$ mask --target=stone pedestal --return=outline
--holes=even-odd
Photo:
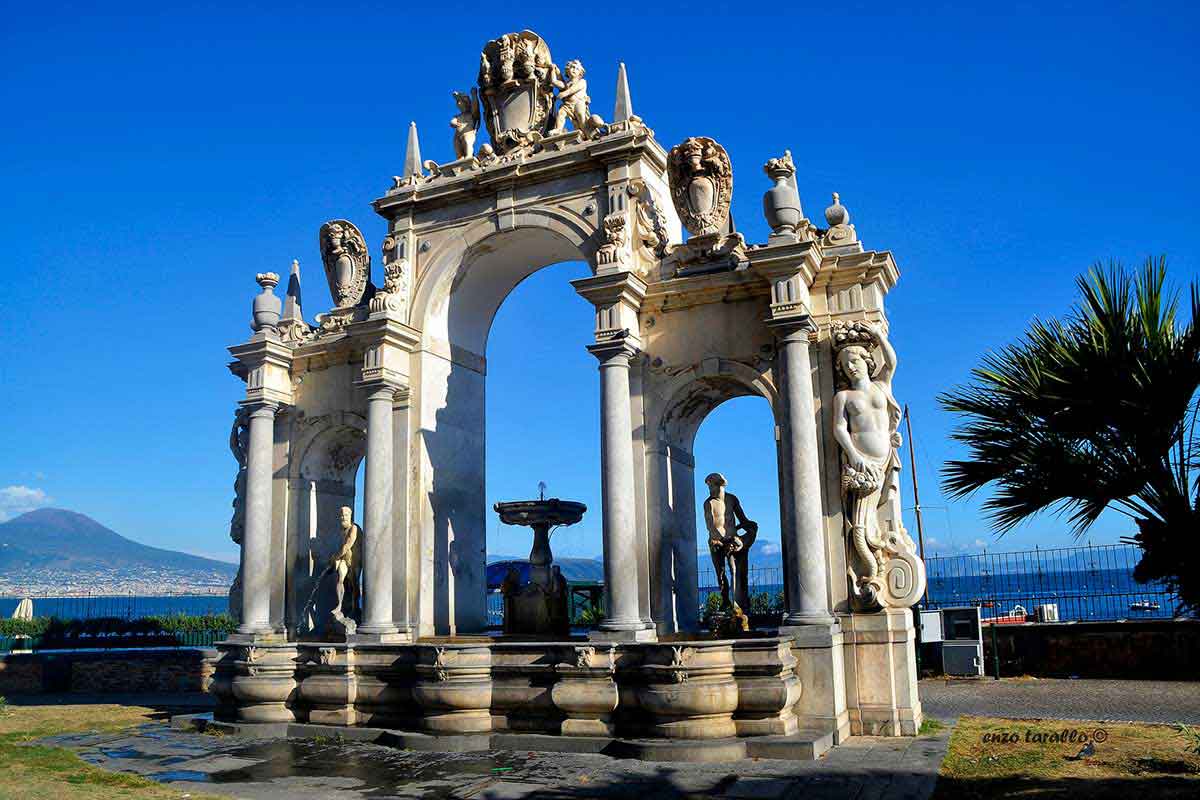
[[[247,644],[232,639],[217,644],[219,656],[210,690],[218,700],[217,717],[233,721],[264,723],[296,721],[295,713],[297,680],[296,646],[282,642],[264,643],[265,636]]]
[[[738,706],[738,685],[734,679],[733,643],[729,641],[695,641],[676,644],[647,645],[640,650],[644,662],[640,668],[643,685],[637,689],[638,722],[635,726],[635,732],[668,739],[717,739],[737,735],[733,715]]]
[[[416,681],[411,694],[419,713],[421,729],[429,733],[450,734],[485,733],[492,730],[491,704],[492,700],[491,651],[488,643],[472,644],[448,643],[444,644],[419,644],[415,646],[417,656]]]
[[[773,638],[738,642],[735,652],[735,679],[738,691],[738,705],[734,715],[736,733],[740,736],[790,735],[798,730],[794,708],[802,695],[802,685],[796,674],[796,660],[792,653],[790,641]]]
[[[912,611],[908,609],[890,609],[873,613],[842,616],[846,645],[846,692],[851,732],[855,735],[916,735],[923,719],[918,691],[915,651],[915,632],[912,620]]]
[[[620,695],[614,679],[616,653],[613,647],[601,648],[590,646],[574,647],[573,661],[557,665],[558,680],[552,688],[552,698],[555,705],[565,716],[561,724],[561,734],[565,736],[610,736],[616,731],[612,716],[619,704]]]
[[[355,708],[357,693],[354,665],[354,649],[343,646],[304,645],[299,648],[298,659],[301,664],[299,695],[302,712],[298,715],[313,724],[355,725],[361,722]]]
[[[780,629],[780,635],[790,637],[792,652],[796,661],[796,675],[804,689],[794,709],[800,728],[833,734],[835,744],[840,742],[851,734],[847,706],[846,672],[844,662],[844,634],[836,622],[830,625],[806,625]]]

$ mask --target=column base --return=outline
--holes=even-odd
[[[375,644],[408,643],[412,641],[412,637],[407,633],[394,628],[382,630],[369,630],[359,627],[355,633],[347,635],[346,640],[348,644]]]
[[[237,631],[228,635],[225,640],[231,643],[246,645],[247,644],[260,644],[265,645],[288,644],[286,633],[278,631],[269,626],[256,627],[239,627]]]
[[[781,633],[786,629],[808,626],[823,626],[828,627],[835,624],[835,619],[831,614],[825,613],[804,613],[794,612],[784,616],[781,629]]]
[[[589,632],[588,637],[589,641],[609,643],[638,642],[657,642],[657,632],[652,628],[635,628],[630,629],[606,630],[602,629]]]

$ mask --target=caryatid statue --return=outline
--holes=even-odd
[[[709,548],[722,597],[723,608],[730,607],[731,576],[735,603],[743,609],[749,609],[748,582],[747,568],[749,548],[755,541],[758,529],[757,523],[747,518],[737,496],[726,491],[727,480],[719,473],[711,473],[705,479],[710,495],[704,502],[704,516],[709,535]]]
[[[354,633],[359,615],[359,589],[361,582],[362,556],[362,532],[358,525],[353,522],[353,511],[349,506],[343,506],[340,510],[342,545],[330,560],[330,566],[336,575],[335,591],[336,595],[336,604],[332,613],[335,620],[341,623],[348,633]]]
[[[862,574],[849,567],[853,592],[869,606],[907,607],[924,592],[925,570],[899,517],[898,486],[901,409],[892,394],[891,384],[896,365],[896,354],[880,328],[865,322],[837,322],[833,325],[832,336],[837,368],[846,385],[834,397],[834,435],[843,455],[841,486],[845,499],[846,519],[853,550],[861,564]]]

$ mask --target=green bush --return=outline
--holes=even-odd
[[[705,626],[709,626],[713,616],[721,610],[722,604],[722,599],[720,594],[716,592],[710,592],[705,599],[704,608],[702,614],[702,622]]]
[[[37,636],[42,634],[50,623],[51,617],[36,617],[29,620],[0,618],[0,636],[8,637],[23,636]]]
[[[137,639],[150,640],[149,643],[173,643],[180,634],[210,633],[226,633],[235,630],[236,625],[230,614],[196,615],[174,614],[130,619],[107,617],[63,619],[55,617],[38,617],[31,620],[0,619],[0,637],[15,637],[19,636],[42,637],[45,642],[73,642],[106,638]]]

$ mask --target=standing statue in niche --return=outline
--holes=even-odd
[[[853,592],[867,607],[904,607],[912,604],[924,590],[924,566],[916,556],[914,545],[899,519],[898,486],[901,409],[892,394],[891,384],[896,365],[896,354],[880,328],[865,322],[836,323],[831,330],[838,371],[847,386],[834,395],[834,435],[843,455],[841,486],[845,496],[847,525],[853,549],[863,571],[859,575],[851,565],[849,572]]]
[[[704,502],[704,517],[709,536],[709,548],[722,597],[722,607],[729,610],[732,606],[734,616],[740,616],[742,609],[749,607],[747,566],[749,550],[756,538],[758,529],[757,523],[747,518],[737,496],[726,491],[727,480],[719,473],[713,473],[704,478],[710,494]]]
[[[235,495],[232,504],[233,512],[230,522],[229,536],[234,543],[241,547],[244,535],[245,519],[245,504],[247,456],[249,441],[248,411],[244,407],[237,410],[230,434],[229,447],[238,464],[238,470],[234,485]],[[242,571],[240,565],[229,592],[229,614],[240,623],[242,607]]]
[[[584,77],[585,69],[579,60],[570,60],[565,67],[566,82],[563,81],[556,64],[551,66],[551,84],[559,90],[557,97],[559,104],[550,134],[563,132],[567,121],[571,122],[576,130],[581,132],[589,139],[604,125],[602,118],[590,112],[590,98],[587,93],[587,83]]]
[[[468,158],[474,155],[474,147],[480,120],[478,89],[473,87],[469,95],[455,91],[453,94],[459,113],[451,119],[450,125],[455,132],[453,141],[456,159]]]
[[[334,621],[348,634],[354,634],[359,617],[359,589],[361,581],[362,557],[362,531],[353,521],[353,512],[350,507],[344,506],[340,510],[342,544],[338,551],[330,560],[330,568],[336,573],[336,604],[332,613]]]

